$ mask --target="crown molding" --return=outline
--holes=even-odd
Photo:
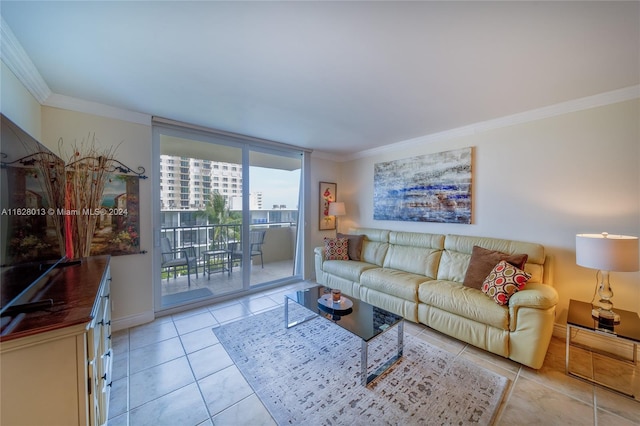
[[[341,162],[345,161],[344,157],[340,155],[336,155],[328,152],[314,150],[311,155],[312,158],[316,158],[326,160],[337,162]]]
[[[23,85],[41,105],[81,112],[151,126],[151,115],[121,109],[97,103],[57,94],[52,92],[32,61],[4,19],[0,15],[0,59],[13,73]]]
[[[151,126],[151,115],[123,109],[67,96],[54,93],[50,95],[42,105],[57,108],[109,118],[125,121],[148,126]]]
[[[407,140],[394,143],[362,151],[340,159],[341,162],[348,161],[390,153],[396,153],[400,150],[406,149],[433,142],[453,139],[491,130],[530,122],[603,106],[640,98],[640,84],[624,88],[560,103],[495,119],[485,121]]]
[[[23,48],[4,19],[0,15],[0,58],[4,64],[8,67],[31,94],[41,104],[50,96],[52,92]]]

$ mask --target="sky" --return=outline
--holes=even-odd
[[[298,203],[300,174],[300,169],[291,171],[254,167],[250,167],[250,192],[262,192],[263,196],[263,209],[270,209],[275,204],[279,205],[285,204],[287,208],[294,209],[298,207]]]

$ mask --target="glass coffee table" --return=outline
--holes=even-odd
[[[361,361],[362,383],[365,386],[378,377],[402,357],[403,351],[403,337],[404,319],[400,316],[353,298],[342,295],[341,303],[333,303],[331,299],[330,288],[323,286],[317,286],[285,295],[284,305],[285,313],[284,324],[287,329],[315,318],[319,316],[333,322],[361,339]],[[395,327],[397,331],[397,349],[391,357],[372,373],[368,374],[368,346],[375,338]],[[293,301],[309,310],[312,313],[297,321],[289,322],[289,301]]]

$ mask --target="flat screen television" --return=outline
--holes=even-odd
[[[0,136],[0,267],[0,313],[3,328],[10,315],[7,310],[19,304],[27,304],[37,298],[39,283],[46,281],[45,277],[65,258],[64,218],[65,162],[0,112],[1,131]]]

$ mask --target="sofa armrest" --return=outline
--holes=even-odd
[[[557,291],[551,286],[539,283],[528,283],[524,289],[513,294],[509,300],[510,323],[509,327],[511,332],[517,331],[520,327],[521,330],[532,329],[538,329],[547,323],[546,318],[550,315],[555,317],[555,307],[559,300]]]
[[[552,286],[539,283],[528,283],[523,290],[517,292],[510,297],[509,302],[509,308],[512,309],[521,307],[525,307],[541,309],[548,309],[556,306],[559,300],[558,293]]]

